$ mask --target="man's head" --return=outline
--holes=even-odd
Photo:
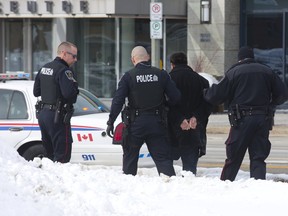
[[[181,65],[185,64],[187,65],[188,63],[186,54],[182,52],[175,52],[177,53],[173,53],[170,58],[170,61],[172,68],[176,65]]]
[[[63,42],[58,46],[57,53],[58,57],[59,57],[65,61],[69,66],[72,66],[77,60],[77,49],[76,45],[73,44],[69,42]]]
[[[150,57],[146,50],[143,46],[137,46],[135,47],[134,47],[131,53],[131,62],[132,60],[133,65],[137,65],[140,62],[147,61],[151,58]]]
[[[239,50],[238,55],[238,61],[240,61],[246,59],[254,59],[254,54],[253,49],[247,46],[243,46],[245,47],[241,47]]]

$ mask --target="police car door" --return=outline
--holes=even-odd
[[[26,100],[25,93],[19,90],[12,89],[6,88],[5,89],[0,87],[0,145],[9,145],[12,147],[16,147],[18,143],[22,141],[27,138],[31,131],[31,117],[28,112],[28,105]],[[5,82],[1,85],[5,86]]]

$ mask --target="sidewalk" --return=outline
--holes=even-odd
[[[219,114],[212,114],[210,115],[208,124],[207,129],[207,133],[214,134],[218,133],[219,134],[228,134],[230,129],[230,126],[227,113]],[[270,133],[270,135],[288,136],[288,111],[286,110],[284,111],[280,110],[282,111],[277,111],[275,114],[274,121],[274,125],[273,129]]]

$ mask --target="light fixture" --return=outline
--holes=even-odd
[[[201,0],[200,17],[200,22],[203,24],[207,24],[211,23],[211,0]]]

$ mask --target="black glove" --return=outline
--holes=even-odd
[[[114,127],[113,122],[112,124],[109,120],[107,123],[107,126],[108,124],[106,131],[107,135],[112,138],[113,138],[114,131]]]

